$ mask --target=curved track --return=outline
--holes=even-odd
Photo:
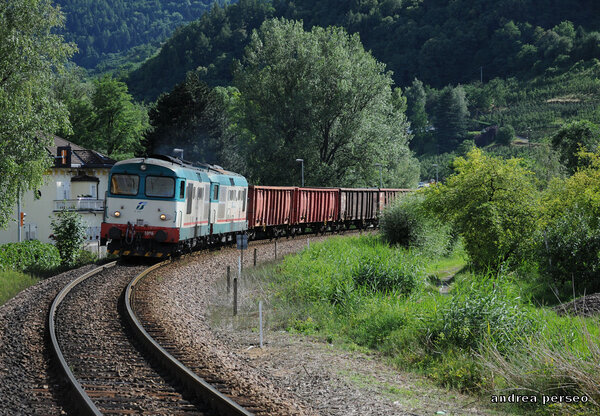
[[[200,414],[204,415],[223,414],[250,414],[202,380],[191,374],[180,364],[156,352],[151,353],[157,358],[149,360],[140,348],[160,350],[160,346],[150,339],[133,313],[129,299],[135,283],[129,285],[128,294],[123,302],[123,289],[136,276],[140,277],[161,264],[148,268],[140,266],[127,266],[110,263],[83,275],[64,288],[53,302],[49,316],[49,328],[54,353],[72,389],[76,414],[182,414]],[[135,339],[144,334],[143,342]]]

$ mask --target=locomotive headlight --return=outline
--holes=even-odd
[[[160,219],[164,221],[167,220],[167,215],[163,214],[162,213],[159,217]]]
[[[115,211],[113,214],[113,216],[119,218],[121,214],[120,211]]]
[[[141,164],[140,166],[140,170],[145,171],[147,167],[145,164]]]

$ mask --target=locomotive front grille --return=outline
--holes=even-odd
[[[144,219],[137,219],[136,222],[136,226],[143,226],[144,224]]]

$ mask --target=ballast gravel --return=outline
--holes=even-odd
[[[26,289],[0,307],[0,415],[54,415],[65,414],[61,405],[62,398],[60,395],[63,387],[59,380],[52,376],[53,372],[50,366],[50,356],[45,343],[48,312],[53,299],[66,284],[78,276],[95,267],[90,265],[54,276]]]

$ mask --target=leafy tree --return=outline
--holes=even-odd
[[[142,105],[134,103],[132,97],[128,94],[126,84],[116,80],[109,76],[105,76],[98,80],[94,81],[95,90],[92,96],[92,105],[94,109],[94,117],[90,127],[95,131],[94,149],[104,151],[110,156],[117,158],[123,158],[131,156],[134,152],[140,150],[140,143],[142,136],[149,128],[147,111]]]
[[[475,266],[497,268],[508,261],[518,258],[531,246],[536,228],[536,219],[538,214],[537,193],[531,179],[531,173],[522,167],[521,162],[517,159],[502,160],[485,154],[479,149],[472,149],[465,158],[459,157],[454,161],[456,173],[448,178],[445,183],[426,189],[427,204],[431,212],[452,223],[456,231],[463,237],[466,250]]]
[[[90,82],[86,79],[80,68],[73,68],[70,72],[61,78],[55,87],[56,92],[67,106],[72,127],[72,131],[62,131],[63,136],[80,145],[102,152],[115,159],[121,159],[132,156],[142,148],[140,144],[143,134],[149,129],[148,114],[146,109],[142,105],[135,103],[128,93],[126,84],[115,79],[108,75]]]
[[[515,133],[514,129],[511,125],[507,125],[499,128],[495,140],[498,144],[506,146],[510,145],[512,141],[515,137]]]
[[[542,230],[538,238],[538,252],[542,274],[552,280],[564,294],[571,295],[573,288],[579,293],[593,293],[600,289],[598,274],[600,267],[600,153],[579,152],[578,157],[584,159],[587,163],[570,177],[563,179],[555,179],[544,193],[541,218]]]
[[[55,73],[63,71],[64,63],[74,51],[74,46],[64,42],[62,37],[53,33],[54,29],[61,26],[64,21],[63,15],[46,0],[15,0],[0,3],[0,227],[6,226],[17,200],[17,194],[34,189],[42,182],[42,175],[52,162],[47,156],[45,147],[50,144],[44,133],[53,133],[60,128],[68,125],[67,111],[56,99],[51,88]]]
[[[571,172],[575,171],[579,163],[579,149],[583,147],[591,151],[595,151],[600,141],[600,127],[597,125],[588,121],[575,121],[561,128],[552,138],[552,145],[558,150],[560,154],[561,161]]]
[[[295,158],[303,158],[306,168],[306,182],[313,185],[346,184],[375,184],[378,172],[374,163],[383,163],[389,178],[395,178],[404,169],[415,173],[407,182],[395,181],[395,185],[407,185],[416,180],[416,168],[407,147],[408,138],[406,118],[401,110],[405,102],[392,94],[390,73],[385,73],[385,67],[364,50],[357,35],[350,36],[342,29],[313,27],[310,32],[304,32],[301,22],[274,19],[266,22],[252,35],[243,65],[235,71],[234,81],[241,94],[242,124],[254,137],[248,146],[250,176],[257,182],[280,184],[296,183],[298,175],[289,167],[296,166]]]
[[[78,254],[82,247],[85,239],[85,233],[86,227],[80,215],[74,211],[62,210],[56,214],[56,218],[51,220],[51,226],[53,233],[53,237],[56,243],[56,247],[60,254],[62,264],[69,266],[73,265],[77,259]]]
[[[413,140],[411,142],[411,148],[418,152],[423,152],[424,144],[423,142],[427,139],[429,123],[426,107],[427,96],[422,82],[415,78],[410,87],[406,89],[407,107],[407,117],[411,124],[411,130],[414,136]]]
[[[221,98],[208,85],[200,81],[197,73],[189,73],[185,81],[177,85],[170,93],[161,95],[156,104],[150,111],[150,123],[154,130],[146,135],[145,146],[147,153],[171,153],[173,148],[181,148],[185,150],[184,156],[187,160],[212,163],[223,164],[221,152],[227,134],[226,109]]]

